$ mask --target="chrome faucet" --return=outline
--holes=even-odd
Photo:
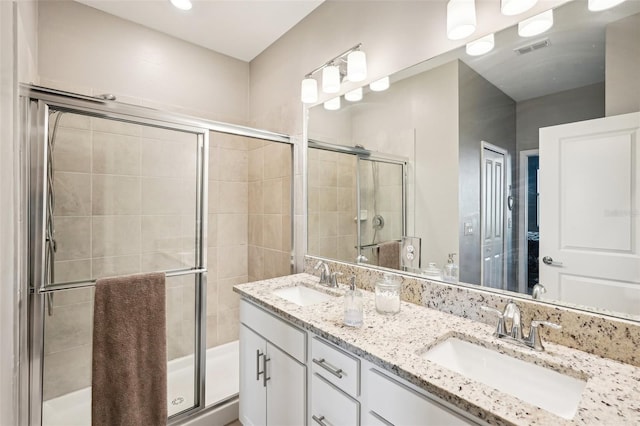
[[[341,272],[334,272],[330,274],[330,277],[328,285],[330,287],[338,288],[338,276],[340,276],[344,274]]]
[[[331,285],[330,281],[331,277],[330,269],[327,263],[323,261],[317,261],[319,262],[315,265],[314,270],[316,270],[320,269],[320,273],[319,282],[320,284]]]
[[[538,351],[544,351],[538,328],[542,325],[555,329],[561,329],[560,325],[547,321],[535,320],[531,322],[528,338],[523,336],[520,310],[513,300],[508,300],[503,312],[496,309],[481,305],[481,309],[494,314],[498,317],[498,321],[495,332],[493,333],[495,337],[500,338],[523,345]],[[507,320],[510,321],[510,327],[507,333]]]

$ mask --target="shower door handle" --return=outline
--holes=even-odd
[[[258,349],[257,351],[256,349],[256,380],[259,381],[261,375],[265,374],[265,371],[260,371],[260,359],[262,356],[263,358],[265,354],[263,353]]]

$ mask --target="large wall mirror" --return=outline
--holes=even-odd
[[[427,277],[535,297],[544,300],[640,321],[640,77],[640,1],[628,1],[604,12],[589,12],[586,1],[573,1],[553,10],[553,27],[531,38],[519,35],[518,25],[494,34],[495,47],[487,53],[473,56],[464,47],[424,62],[390,76],[390,88],[374,92],[365,86],[363,100],[351,103],[342,98],[340,110],[326,110],[322,104],[309,108],[308,253],[316,256],[398,270]],[[450,257],[459,268],[457,278],[447,266]]]

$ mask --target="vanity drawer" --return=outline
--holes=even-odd
[[[367,405],[375,415],[366,417],[368,420],[375,419],[374,424],[379,424],[408,425],[428,424],[441,425],[465,425],[476,424],[468,419],[455,413],[429,397],[421,393],[375,369],[369,369],[367,373],[368,400]]]
[[[359,425],[359,403],[342,392],[334,386],[317,374],[313,374],[312,380],[311,425],[330,425],[334,426],[347,425]]]
[[[294,326],[280,319],[245,300],[240,300],[240,321],[254,331],[271,342],[276,346],[283,350],[302,364],[306,363],[306,333]]]
[[[348,394],[355,397],[359,396],[360,392],[360,360],[338,348],[322,340],[317,337],[313,337],[311,350],[312,360],[312,371],[335,385]]]

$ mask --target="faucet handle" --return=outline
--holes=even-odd
[[[337,277],[340,276],[344,275],[343,274],[342,272],[334,272],[330,274],[330,278],[329,285],[331,287],[338,287],[338,281]]]
[[[505,326],[504,317],[503,313],[499,310],[491,307],[484,306],[479,307],[483,310],[493,314],[497,316],[498,320],[496,328],[494,335],[499,337],[506,335],[505,330]]]
[[[330,275],[329,267],[327,263],[323,261],[318,261],[316,265],[314,266],[314,270],[316,270],[320,269],[320,272],[319,283],[324,284],[328,284],[330,279],[329,275]]]
[[[543,325],[550,328],[555,329],[560,329],[563,327],[560,325],[552,322],[540,320],[533,320],[531,323],[529,335],[528,339],[528,344],[535,350],[539,351],[543,351],[544,347],[539,333],[539,326]]]

